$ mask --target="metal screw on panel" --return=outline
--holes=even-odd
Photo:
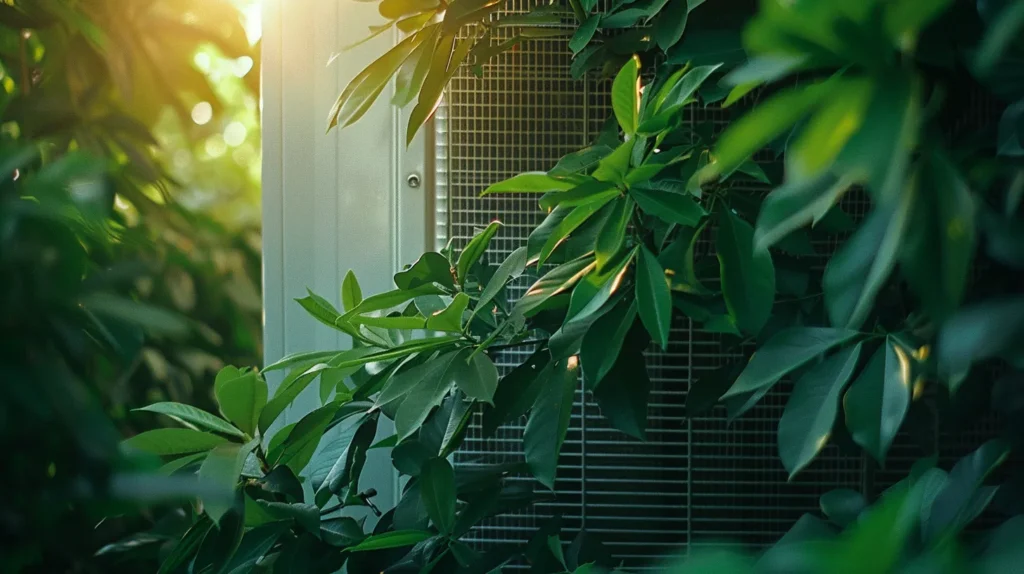
[[[421,175],[414,173],[407,176],[407,185],[411,188],[419,188],[421,184]]]

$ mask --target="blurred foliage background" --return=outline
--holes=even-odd
[[[151,461],[126,460],[116,447],[118,438],[161,424],[154,416],[130,410],[163,399],[210,407],[214,374],[225,364],[256,365],[261,355],[261,326],[259,204],[260,138],[258,119],[259,47],[259,0],[0,0],[0,277],[0,337],[0,443],[6,458],[0,484],[10,501],[0,509],[0,572],[147,571],[154,567],[92,557],[105,544],[155,522],[131,510],[139,491],[160,497],[188,485],[155,483],[142,490],[132,470]],[[152,560],[157,559],[161,544],[153,544]],[[121,518],[98,520],[112,511]]]

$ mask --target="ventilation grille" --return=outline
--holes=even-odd
[[[474,542],[487,545],[522,543],[549,515],[561,514],[566,541],[582,528],[598,536],[627,568],[642,569],[658,557],[702,544],[736,544],[754,548],[775,542],[805,512],[817,512],[820,494],[843,486],[873,495],[907,475],[912,461],[925,454],[910,437],[900,436],[891,450],[887,468],[883,472],[856,450],[842,451],[833,443],[791,483],[777,454],[776,432],[791,386],[783,382],[740,420],[728,425],[722,405],[699,419],[683,416],[689,384],[720,367],[743,358],[751,349],[729,348],[718,334],[706,333],[680,316],[673,326],[669,350],[647,353],[649,373],[654,386],[648,413],[648,441],[640,442],[609,428],[594,402],[579,390],[560,464],[554,500],[524,512],[495,518],[472,532]],[[526,171],[546,171],[563,155],[587,146],[610,115],[609,81],[570,79],[570,53],[564,39],[530,41],[486,64],[480,79],[462,69],[452,82],[435,122],[437,247],[453,239],[457,249],[494,218],[505,224],[492,244],[492,264],[526,242],[527,234],[544,219],[535,195],[478,196],[487,185]],[[477,419],[455,463],[462,465],[522,461],[523,420],[498,430],[494,439],[482,440]],[[991,423],[942,437],[943,461],[947,466],[994,433]],[[690,122],[712,121],[719,130],[730,120],[728,110],[692,107]],[[529,349],[499,355],[502,373],[526,359]],[[816,243],[816,264],[822,268],[838,241]],[[848,213],[860,218],[868,207],[865,199],[853,197],[844,204]],[[713,254],[712,231],[698,246],[704,254]]]

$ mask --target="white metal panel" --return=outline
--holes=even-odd
[[[404,123],[384,96],[357,124],[325,133],[327,113],[342,88],[364,67],[396,43],[397,36],[384,35],[346,52],[341,49],[367,34],[367,27],[382,23],[375,4],[326,0],[265,0],[264,11],[262,123],[263,127],[264,323],[266,364],[292,352],[344,348],[350,345],[349,338],[314,321],[294,300],[305,296],[308,288],[339,305],[339,286],[349,268],[355,272],[367,294],[393,288],[392,275],[400,266],[423,251],[427,244],[428,185],[410,188],[405,183],[409,172],[424,173],[422,136],[406,151],[404,144]],[[380,506],[394,506],[397,480],[387,458],[378,454],[368,462],[366,485],[377,489]],[[317,405],[317,394],[313,384],[284,416],[281,424],[294,422]],[[380,437],[391,433],[381,424]],[[273,389],[279,378],[270,381]]]

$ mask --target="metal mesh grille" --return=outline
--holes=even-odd
[[[804,512],[817,512],[819,495],[834,488],[848,487],[873,495],[907,475],[912,461],[926,453],[909,436],[900,436],[891,450],[887,468],[881,471],[862,454],[831,445],[791,483],[777,458],[776,429],[792,385],[784,381],[739,421],[727,425],[724,408],[718,405],[707,417],[685,418],[684,406],[690,383],[721,366],[743,358],[750,349],[729,349],[719,337],[678,316],[667,352],[648,352],[648,370],[654,386],[648,412],[648,440],[641,443],[609,428],[595,403],[579,391],[558,473],[554,500],[523,513],[499,517],[474,530],[473,541],[490,545],[523,542],[546,516],[561,514],[566,538],[582,528],[602,539],[616,558],[630,568],[642,568],[657,557],[705,543],[763,546],[776,541]],[[492,244],[493,261],[499,261],[526,241],[528,234],[543,218],[533,195],[478,196],[487,185],[525,171],[547,170],[563,155],[587,146],[611,113],[607,81],[570,79],[570,55],[564,40],[529,41],[485,65],[482,79],[462,70],[453,80],[436,120],[437,246],[452,238],[459,249],[478,230],[496,218],[506,225]],[[499,429],[494,439],[482,440],[477,420],[455,463],[462,465],[522,461],[521,440],[525,420]],[[991,421],[941,437],[941,458],[947,466],[994,433]],[[730,120],[729,112],[713,107],[692,110],[692,122],[712,121],[719,130]],[[856,219],[864,214],[868,202],[858,194],[851,194],[844,206]],[[840,242],[834,239],[815,244],[819,269]],[[527,349],[498,356],[503,372],[527,358]],[[713,229],[698,246],[704,254],[713,254]]]

